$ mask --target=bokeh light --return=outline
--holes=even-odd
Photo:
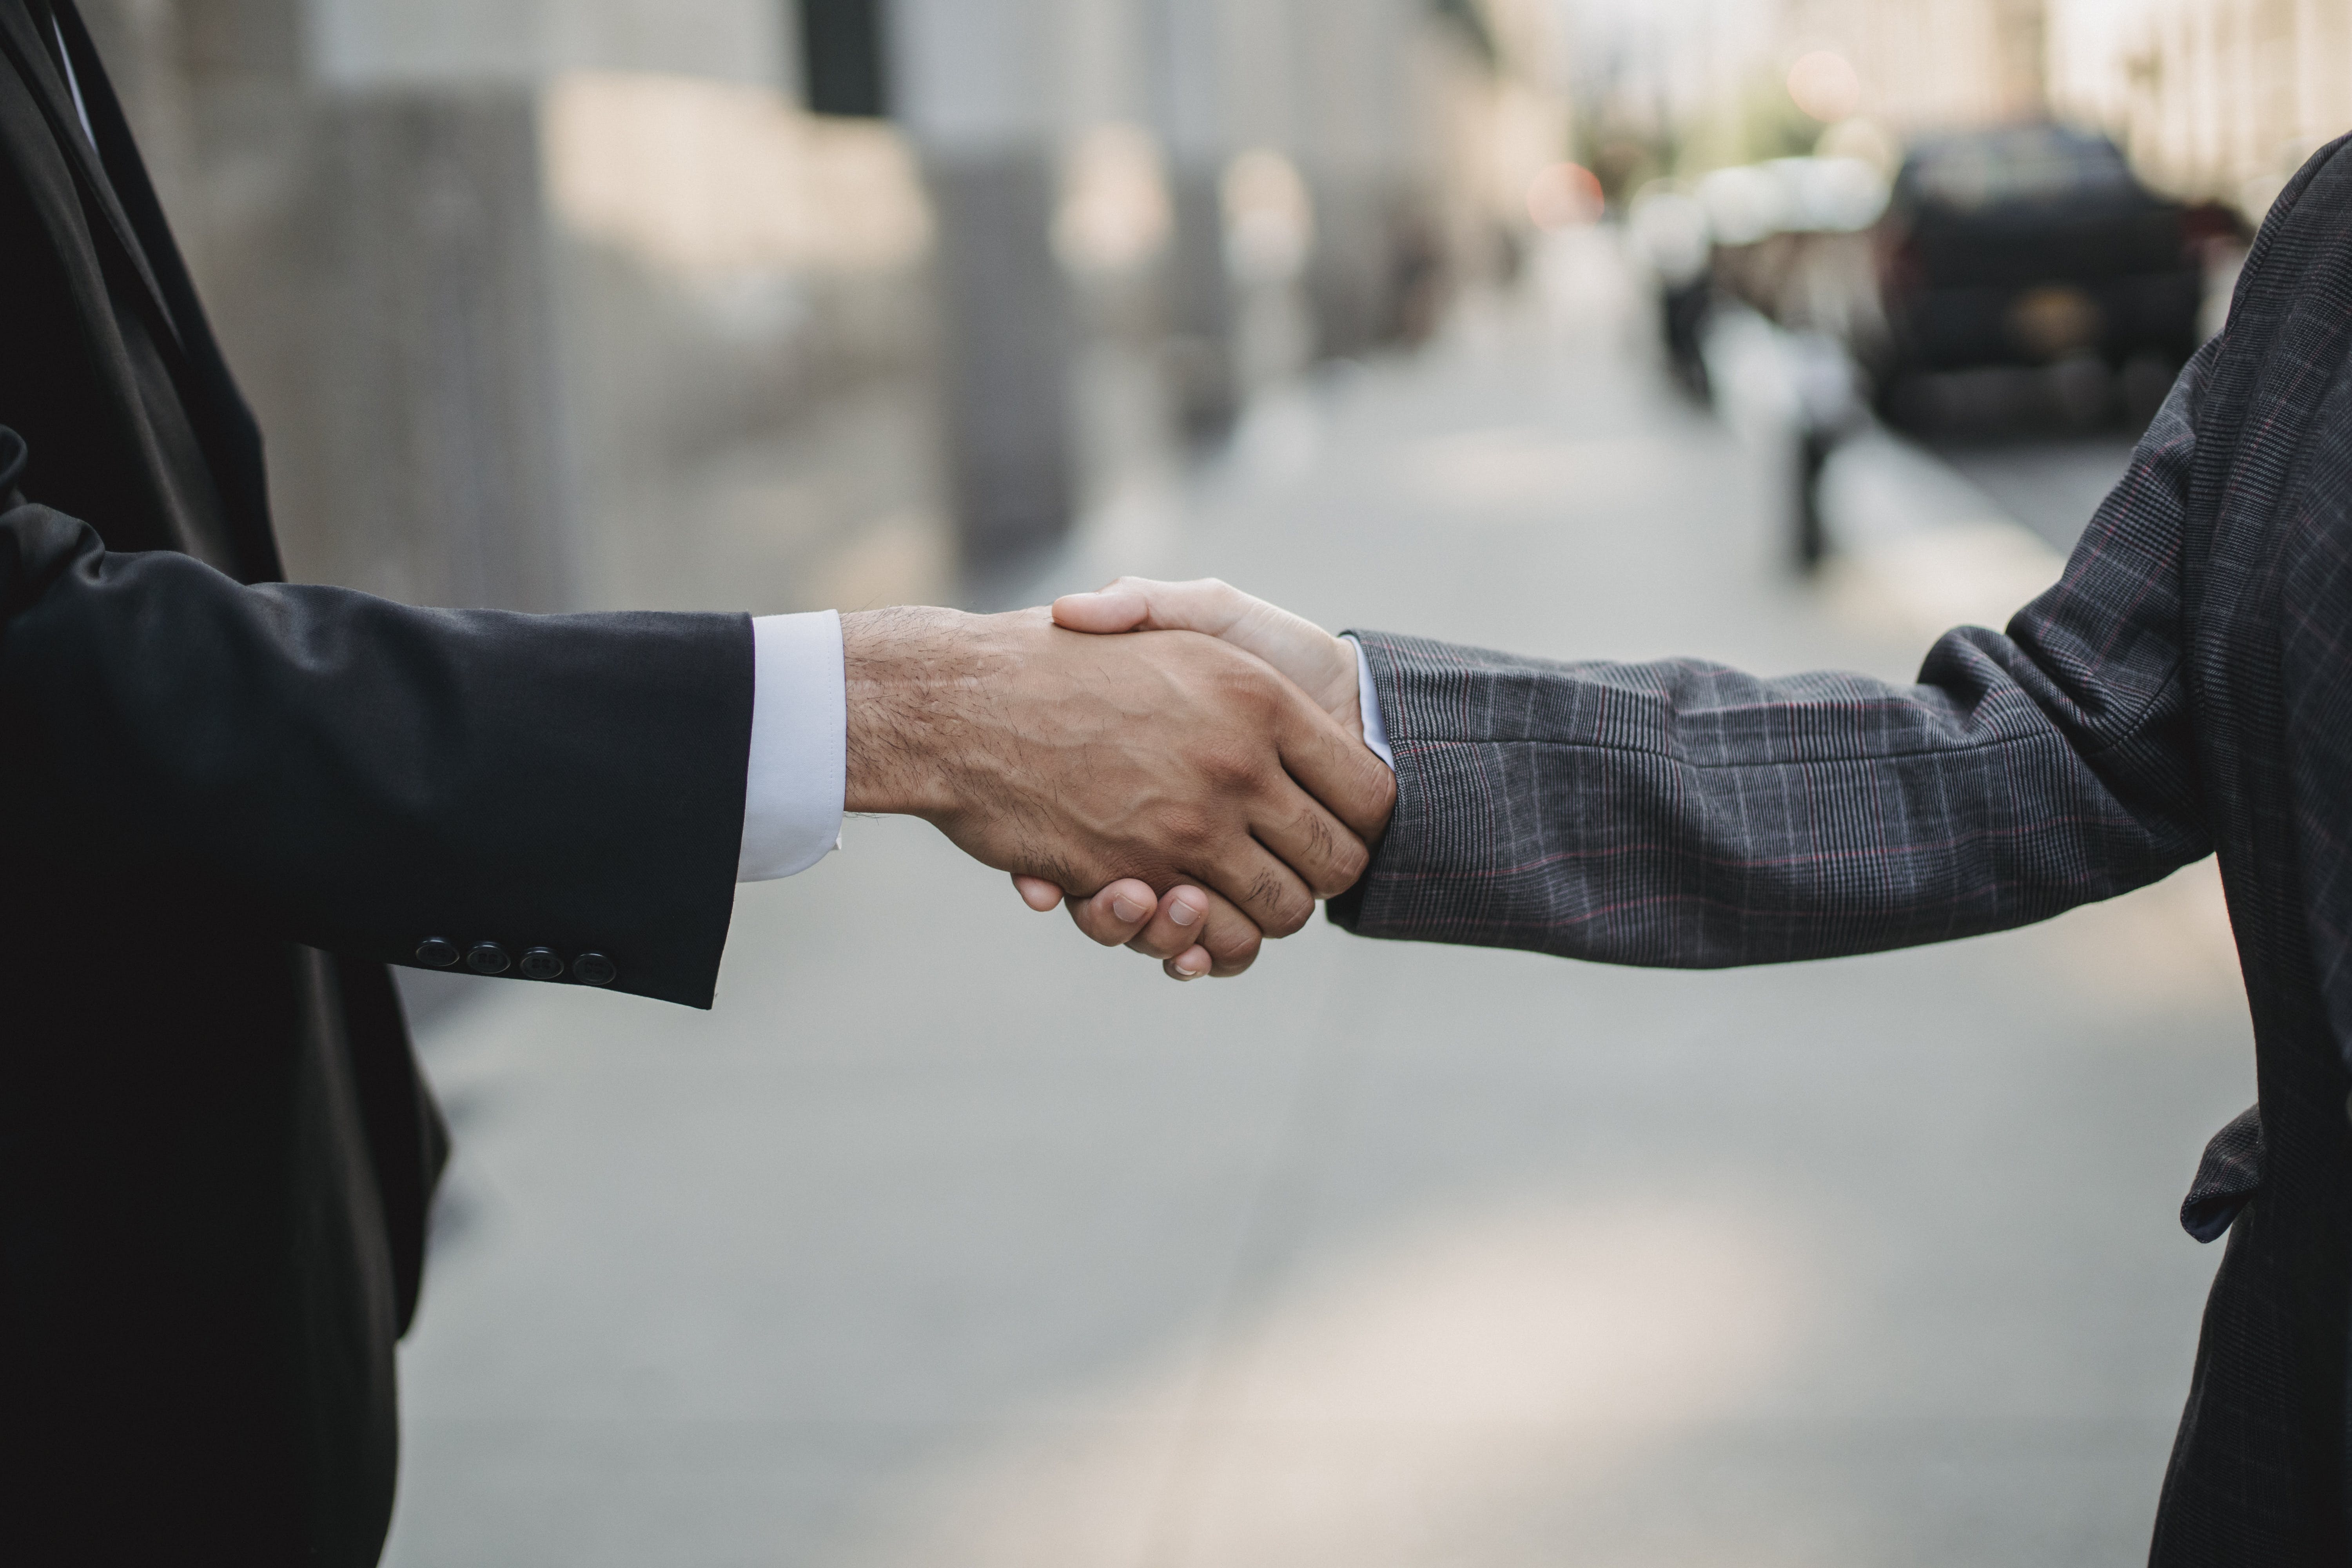
[[[1538,229],[1559,230],[1598,222],[1606,204],[1599,178],[1590,170],[1576,163],[1563,162],[1543,168],[1531,181],[1526,196],[1529,217]]]
[[[1853,66],[1842,55],[1826,49],[1806,53],[1796,60],[1788,76],[1788,89],[1797,107],[1812,119],[1827,123],[1838,122],[1856,113],[1862,103],[1862,84]]]

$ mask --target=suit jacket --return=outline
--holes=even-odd
[[[256,427],[236,395],[79,17],[57,6],[96,139],[87,138],[51,47],[47,0],[0,0],[0,1558],[13,1563],[373,1563],[390,1514],[396,1443],[392,1346],[415,1308],[428,1204],[446,1146],[384,967],[491,944],[542,974],[707,1006],[731,907],[753,689],[750,623],[736,616],[532,616],[409,609],[344,591],[279,584]]]
[[[2153,1540],[2156,1564],[2303,1564],[2346,1560],[2347,1245],[2352,1243],[2352,156],[2340,142],[2317,154],[2277,201],[2241,279],[2226,331],[2194,358],[2054,587],[2019,614],[2003,635],[1965,627],[1939,640],[1909,688],[1835,673],[1766,681],[1700,663],[1556,663],[1376,633],[1362,636],[1397,761],[1398,807],[1368,877],[1331,912],[1364,935],[1495,944],[1627,963],[1701,967],[1807,959],[1929,942],[2024,924],[2134,888],[2218,849],[2258,1038],[2259,1114],[2218,1138],[2183,1220],[2210,1235],[2230,1228]]]

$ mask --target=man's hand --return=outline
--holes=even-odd
[[[1313,623],[1212,578],[1172,584],[1128,575],[1094,593],[1065,595],[1051,606],[1056,625],[1097,635],[1141,630],[1188,631],[1213,637],[1254,655],[1297,685],[1353,736],[1362,739],[1358,660],[1350,644]]]
[[[1151,908],[1136,925],[1184,932],[1220,973],[1238,973],[1255,954],[1258,932],[1286,936],[1311,919],[1315,900],[1353,885],[1393,803],[1393,779],[1359,741],[1256,657],[1203,635],[1171,632],[1095,638],[1057,627],[1045,609],[984,617],[944,610],[895,609],[842,617],[848,701],[846,810],[922,816],[982,862],[1094,897],[1114,919],[1143,897]],[[1183,885],[1192,896],[1164,907],[1159,892]]]
[[[1216,637],[1261,658],[1306,693],[1359,742],[1363,732],[1356,653],[1348,642],[1286,611],[1211,579],[1176,584],[1124,576],[1097,593],[1066,595],[1053,605],[1054,620],[1062,626],[1099,635],[1140,631],[1189,631]],[[1239,944],[1245,916],[1213,893],[1182,885],[1154,900],[1140,883],[1124,882],[1105,888],[1090,899],[1068,900],[1072,918],[1087,935],[1105,945],[1124,945],[1162,961],[1166,973],[1181,980],[1240,972],[1222,960],[1223,943]],[[1043,913],[1065,900],[1062,888],[1049,879],[1015,874],[1015,888],[1025,901]],[[1204,921],[1216,940],[1195,935]]]

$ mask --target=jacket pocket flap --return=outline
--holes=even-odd
[[[2180,1223],[2189,1235],[2203,1244],[2219,1238],[2262,1186],[2265,1150],[2258,1104],[2235,1118],[2209,1142],[2194,1180],[2180,1209]]]

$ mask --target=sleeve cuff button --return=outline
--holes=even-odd
[[[583,984],[593,986],[608,986],[617,978],[617,969],[613,961],[602,953],[586,952],[581,954],[572,962],[572,970],[574,978]]]
[[[415,948],[415,958],[418,963],[434,968],[446,968],[454,966],[459,962],[460,954],[456,945],[447,940],[436,937],[425,940]]]
[[[520,972],[525,978],[535,981],[551,981],[558,979],[563,974],[566,965],[562,957],[552,950],[543,947],[534,947],[526,952],[519,963]]]

